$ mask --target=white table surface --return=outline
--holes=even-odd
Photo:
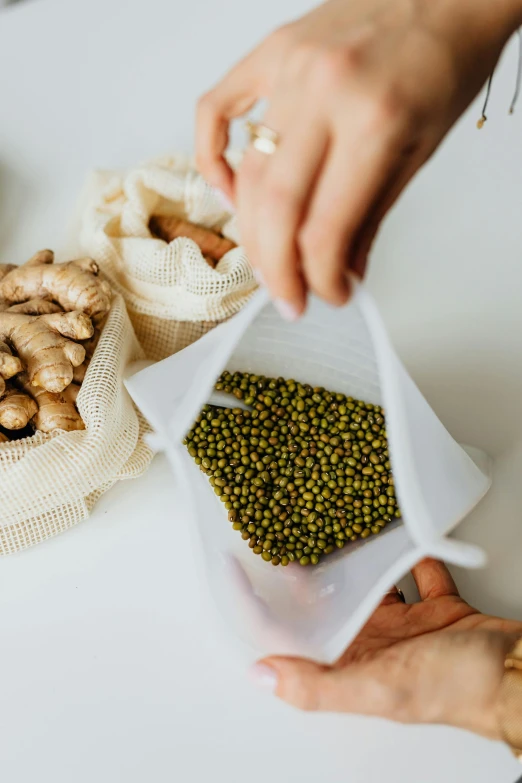
[[[7,783],[132,783],[211,780],[252,783],[305,781],[386,783],[512,783],[521,772],[503,747],[445,728],[402,727],[357,717],[301,714],[254,690],[226,644],[217,640],[202,603],[202,591],[195,578],[183,516],[166,462],[158,457],[144,479],[118,485],[100,501],[91,519],[60,537],[0,563],[0,777]],[[473,127],[479,110],[468,116],[394,211],[377,246],[370,281],[401,355],[427,398],[457,439],[482,447],[495,458],[495,484],[485,501],[459,528],[457,536],[481,544],[490,554],[489,566],[481,572],[456,573],[464,595],[482,610],[522,618],[522,220],[522,120],[505,116],[516,69],[511,48],[496,79],[489,123],[480,134]],[[309,5],[298,0],[250,2],[243,0],[87,0],[38,0],[0,12],[0,253],[2,261],[21,261],[39,247],[62,245],[76,200],[89,169],[130,165],[158,153],[191,148],[194,99],[267,30]]]

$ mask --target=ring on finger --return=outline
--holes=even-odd
[[[258,151],[266,155],[272,155],[276,151],[280,138],[278,133],[262,123],[254,123],[249,121],[244,124],[249,135],[250,144]]]

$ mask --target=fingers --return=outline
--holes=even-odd
[[[442,562],[427,557],[411,570],[420,596],[422,601],[431,600],[445,596],[459,596],[459,591],[448,569]]]
[[[238,64],[211,90],[202,96],[198,103],[196,117],[196,158],[198,169],[207,181],[215,187],[221,189],[230,200],[234,195],[234,180],[232,172],[224,157],[228,143],[229,123],[231,119],[243,115],[262,97],[266,96],[269,92],[274,75],[278,70],[281,53],[280,39],[274,34]]]
[[[256,684],[272,691],[280,698],[298,709],[307,710],[334,710],[333,704],[337,704],[333,690],[333,672],[329,667],[325,667],[308,660],[295,658],[280,658],[272,657],[264,660],[255,665],[251,671],[251,677]]]
[[[315,180],[327,147],[327,131],[325,126],[311,115],[300,113],[298,123],[278,111],[276,103],[266,119],[268,127],[277,127],[281,140],[274,156],[265,156],[255,150],[249,150],[238,175],[238,190],[239,216],[242,241],[253,264],[261,272],[263,280],[284,317],[292,321],[304,311],[306,300],[306,290],[300,266],[296,237],[308,200],[310,191]],[[270,115],[280,120],[276,126]]]
[[[316,187],[309,210],[299,236],[299,245],[305,278],[311,290],[320,297],[335,305],[343,305],[349,297],[350,286],[347,274],[355,238],[371,212],[375,202],[387,182],[396,164],[398,145],[398,128],[391,128],[372,137],[365,133],[365,127],[362,123],[357,129],[349,126],[336,134]]]
[[[368,260],[368,255],[384,218],[394,205],[412,178],[426,161],[427,155],[424,149],[411,150],[411,158],[409,152],[405,161],[401,161],[401,165],[398,171],[392,175],[390,182],[380,197],[376,202],[366,221],[361,228],[358,236],[354,244],[350,261],[351,268],[357,277],[363,278],[365,274]]]
[[[270,658],[263,662],[274,673],[273,688],[275,694],[284,701],[299,709],[311,711],[330,711],[334,709],[335,695],[332,691],[333,671],[327,667],[323,667],[309,660],[288,658]]]
[[[378,673],[374,664],[355,664],[338,669],[321,665],[307,659],[270,657],[255,665],[250,672],[255,683],[272,691],[278,698],[299,709],[309,711],[349,712],[361,714],[388,714],[390,709],[389,700],[389,690],[384,679]]]
[[[233,117],[238,116],[249,109],[256,102],[256,96],[248,91],[254,87],[249,83],[248,74],[244,74],[244,84],[233,84],[229,85],[226,78],[220,87],[202,96],[198,103],[196,119],[196,160],[198,169],[205,179],[215,187],[223,191],[229,199],[233,199],[233,173],[225,159],[224,154],[228,145],[229,120]]]

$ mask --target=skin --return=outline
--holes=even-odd
[[[484,84],[511,33],[522,23],[522,0],[341,0],[330,0],[302,18],[275,31],[202,97],[198,105],[196,150],[198,166],[204,177],[236,204],[242,241],[252,262],[285,317],[292,320],[303,312],[309,290],[335,305],[344,305],[350,294],[350,271],[361,277],[365,272],[369,250],[383,217]],[[249,147],[236,176],[224,160],[230,120],[247,112],[261,97],[270,103],[263,122],[279,134],[279,145],[272,156]]]
[[[522,0],[330,0],[302,18],[275,31],[201,98],[198,107],[196,148],[199,171],[237,207],[242,242],[261,280],[266,284],[282,315],[292,321],[303,313],[309,291],[338,306],[349,299],[351,274],[363,277],[371,246],[382,220],[416,172],[425,163],[486,81],[511,34],[522,24]],[[260,681],[276,686],[276,695],[299,708],[374,714],[405,722],[445,723],[466,728],[491,738],[499,738],[497,703],[504,658],[516,637],[522,635],[522,624],[480,614],[461,599],[445,566],[428,560],[414,570],[422,602],[408,606],[389,595],[356,640],[334,666],[326,667],[305,660],[268,658],[257,671]],[[269,101],[264,123],[279,134],[277,150],[269,157],[250,147],[235,175],[224,160],[230,120],[248,112],[261,97]]]
[[[300,709],[376,715],[404,723],[431,723],[451,725],[470,730],[491,739],[501,739],[498,721],[498,698],[505,657],[522,633],[522,623],[481,614],[462,599],[447,568],[438,561],[426,559],[413,570],[421,601],[411,604],[404,604],[397,593],[388,594],[358,637],[333,666],[324,666],[305,659],[268,657],[255,667],[253,673],[263,683],[270,683],[278,697]]]

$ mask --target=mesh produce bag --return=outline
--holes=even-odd
[[[187,238],[178,238],[169,243],[154,237],[147,226],[152,215],[175,215],[209,228],[216,228],[233,241],[237,240],[234,221],[225,211],[218,195],[193,169],[188,158],[165,158],[144,165],[124,174],[105,172],[94,175],[87,189],[80,232],[82,250],[97,261],[115,288],[124,298],[137,335],[149,359],[157,360],[165,358],[195,341],[217,324],[239,311],[255,288],[255,282],[244,251],[239,247],[228,252],[213,269],[205,259],[195,242]]]
[[[242,312],[181,352],[134,375],[126,382],[130,393],[155,430],[154,445],[168,454],[180,491],[186,493],[190,511],[187,522],[195,534],[195,548],[214,601],[234,634],[249,646],[253,658],[265,654],[295,654],[333,662],[356,635],[388,589],[422,558],[430,555],[465,567],[482,565],[483,553],[472,545],[447,538],[447,534],[475,506],[490,486],[488,458],[479,451],[459,447],[432,411],[397,357],[373,300],[361,286],[349,306],[335,309],[312,296],[306,315],[292,325],[281,320],[264,291],[257,294]],[[219,500],[181,442],[205,402],[211,399],[214,383],[224,369],[275,377],[280,376],[341,393],[384,407],[392,467],[402,519],[391,523],[377,536],[350,544],[325,558],[318,566],[303,567],[296,563],[277,568],[255,556],[230,524]]]
[[[153,455],[140,436],[146,428],[145,422],[137,412],[123,385],[124,372],[127,364],[143,359],[143,352],[136,338],[121,296],[116,295],[77,399],[77,406],[86,430],[48,434],[38,432],[32,437],[0,444],[0,554],[11,553],[39,542],[69,528],[86,518],[98,498],[118,480],[136,477],[146,469]]]

